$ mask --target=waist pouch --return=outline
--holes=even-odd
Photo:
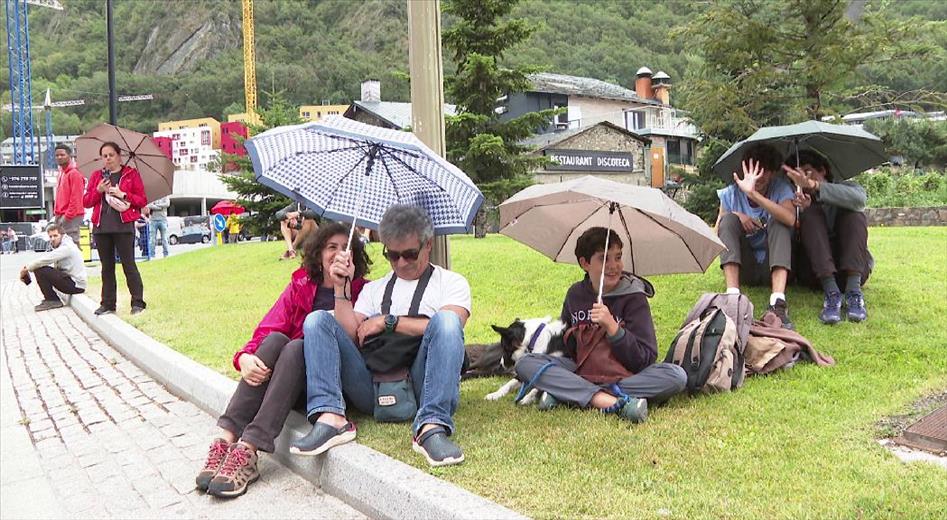
[[[389,373],[376,375],[374,379],[376,386],[376,395],[373,414],[375,420],[381,422],[404,422],[412,420],[415,416],[418,408],[413,386],[407,370],[403,369]]]

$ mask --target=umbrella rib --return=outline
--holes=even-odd
[[[678,238],[681,242],[687,249],[698,266],[702,266],[699,260],[688,243],[679,233],[675,232],[669,228],[665,225],[661,223],[648,213],[644,211],[635,209],[637,211],[651,220],[659,226]]]
[[[398,202],[401,203],[401,195],[394,178],[388,166],[384,154],[380,158],[385,170],[386,174],[391,181],[392,188],[395,192]]]
[[[404,161],[400,158],[395,155],[386,147],[379,148],[383,153],[389,155],[396,161],[402,164],[406,168],[414,173],[419,177],[427,181],[439,190],[445,193],[448,193],[447,190],[438,184],[432,179],[429,178],[409,165]],[[402,150],[398,150],[399,154],[403,152]]]
[[[602,206],[609,204],[610,201],[606,201],[600,206],[596,207],[589,213],[583,218],[576,222],[580,223],[570,229],[566,236],[567,237],[557,251],[555,256],[553,256],[553,259],[559,258],[559,256],[564,248],[566,243],[568,242],[568,237],[572,235],[582,222],[583,222],[592,216],[596,212],[600,210]],[[538,205],[533,207],[539,207]]]
[[[368,156],[363,155],[350,170],[343,175],[338,182],[340,186],[355,170],[366,158]],[[325,205],[326,211],[329,208],[334,198],[337,191],[332,191]]]
[[[620,220],[626,234],[629,244],[629,252],[631,260],[631,265],[632,273],[636,274],[635,260],[634,249],[634,242],[632,239],[631,234],[626,221],[621,207],[618,211]]]

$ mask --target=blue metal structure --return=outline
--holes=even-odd
[[[13,164],[37,164],[34,154],[35,144],[35,134],[32,113],[30,60],[29,55],[29,36],[27,10],[27,0],[4,0],[5,4],[8,53],[9,84],[11,96],[13,141]]]

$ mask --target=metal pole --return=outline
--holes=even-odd
[[[107,8],[107,39],[108,61],[108,82],[109,104],[109,122],[113,125],[117,125],[117,98],[115,82],[115,68],[114,51],[113,28],[113,4],[112,0],[106,0]]]
[[[443,89],[443,74],[441,42],[440,0],[407,0],[409,31],[409,65],[412,111],[412,128],[415,135],[435,152],[443,156],[446,152],[443,107],[444,100]],[[446,236],[435,236],[430,262],[450,270],[449,244]]]

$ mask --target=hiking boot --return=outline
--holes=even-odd
[[[782,328],[789,330],[795,330],[794,324],[791,321],[788,314],[788,307],[784,299],[777,299],[775,305],[771,305],[767,308],[767,312],[772,312],[779,317],[782,323]]]
[[[281,261],[285,260],[294,259],[296,255],[295,251],[291,250],[288,250],[283,252],[283,253],[279,259]]]
[[[448,432],[446,428],[442,426],[435,426],[426,432],[415,437],[412,442],[412,449],[423,456],[431,466],[435,467],[459,464],[464,461],[464,455],[462,449],[448,438]]]
[[[354,423],[348,422],[340,428],[337,428],[325,423],[319,422],[315,422],[307,435],[292,444],[289,451],[294,454],[306,456],[315,456],[323,453],[333,447],[350,442],[356,438],[357,429]]]
[[[34,307],[35,312],[40,312],[48,310],[60,308],[65,305],[59,300],[44,300],[39,304]]]
[[[238,442],[232,445],[218,472],[209,483],[207,492],[211,495],[223,498],[230,498],[239,496],[245,493],[249,485],[260,477],[257,467],[258,454],[242,443]]]
[[[847,316],[849,321],[858,322],[864,321],[867,317],[867,312],[863,295],[861,292],[852,291],[845,294]]]
[[[231,446],[232,445],[222,438],[217,438],[212,442],[203,468],[196,478],[196,487],[202,491],[207,491],[209,483],[217,473],[222,465]]]
[[[617,411],[617,415],[621,418],[629,421],[633,423],[643,423],[647,420],[648,414],[648,408],[646,399],[629,397],[626,403]]]
[[[145,307],[137,306],[132,306],[131,309],[131,314],[134,315],[139,314],[145,311]]]
[[[824,298],[823,308],[819,316],[820,321],[824,324],[829,325],[833,325],[838,323],[842,320],[841,313],[841,302],[842,300],[840,292],[833,292],[826,294]]]
[[[109,308],[104,306],[101,306],[93,312],[96,316],[100,316],[105,314],[114,313],[116,309],[112,308]]]

